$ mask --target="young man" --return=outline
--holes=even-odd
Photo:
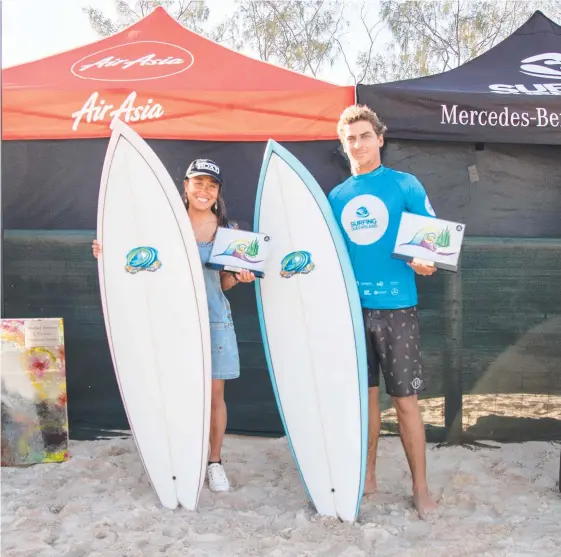
[[[414,262],[408,263],[391,258],[402,212],[406,211],[427,216],[435,216],[423,186],[414,176],[389,169],[381,164],[380,149],[383,145],[386,127],[372,110],[365,106],[352,105],[342,113],[338,126],[339,138],[351,164],[352,176],[329,193],[329,201],[344,235],[359,288],[367,339],[369,396],[369,429],[368,462],[365,486],[365,495],[376,491],[375,467],[377,447],[381,424],[379,401],[380,368],[383,372],[387,392],[391,397],[396,410],[401,438],[412,474],[414,503],[420,517],[424,518],[437,508],[429,493],[426,478],[425,435],[417,394],[425,389],[420,348],[415,273],[430,276],[436,271],[435,267]]]

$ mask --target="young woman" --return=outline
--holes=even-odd
[[[221,461],[221,452],[227,421],[227,410],[224,398],[225,380],[239,378],[240,368],[237,341],[232,319],[230,305],[223,292],[241,283],[249,283],[255,280],[254,274],[247,270],[235,274],[228,272],[220,272],[208,268],[204,265],[209,259],[217,227],[235,226],[227,220],[222,190],[224,186],[220,170],[217,164],[207,159],[199,159],[192,162],[187,170],[184,182],[184,202],[197,240],[205,281],[210,321],[212,353],[212,384],[211,407],[210,448],[208,467],[209,490],[214,491],[229,491],[229,483]],[[97,258],[101,252],[101,245],[94,239],[93,246],[93,254]]]

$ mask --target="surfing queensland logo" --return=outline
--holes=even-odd
[[[230,243],[223,252],[218,255],[233,257],[248,263],[259,263],[262,261],[259,257],[259,253],[260,247],[257,238],[250,241],[246,239],[239,239]]]
[[[311,253],[307,251],[295,251],[286,255],[281,262],[281,276],[285,278],[289,278],[297,274],[308,274],[315,268],[315,264],[313,263]]]
[[[138,41],[117,45],[88,55],[75,62],[71,67],[71,71],[74,76],[83,79],[98,81],[111,81],[116,82],[139,81],[158,79],[167,77],[181,73],[189,69],[194,64],[194,56],[187,50],[174,44],[157,41]]]
[[[141,271],[148,271],[153,272],[158,270],[162,265],[161,261],[158,258],[158,251],[151,247],[144,246],[131,249],[126,256],[126,263],[125,270],[131,274],[135,274]]]
[[[385,205],[381,199],[373,195],[365,194],[356,197],[347,203],[342,212],[341,218],[343,227],[352,242],[361,245],[368,245],[376,242],[383,236],[387,229],[389,221],[389,214]]]

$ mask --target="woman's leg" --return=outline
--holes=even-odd
[[[224,389],[225,381],[220,379],[212,379],[211,407],[210,443],[210,452],[209,463],[220,462],[221,458],[221,451],[227,423],[227,409],[224,397]]]
[[[229,482],[221,462],[221,451],[226,428],[227,416],[227,411],[224,396],[224,380],[220,379],[212,379],[211,407],[210,444],[210,453],[207,473],[208,471],[209,489],[214,492],[223,492],[229,490]]]

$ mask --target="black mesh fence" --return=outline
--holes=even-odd
[[[445,438],[458,429],[474,439],[512,440],[561,439],[561,240],[472,238],[467,238],[459,274],[440,272],[433,277],[419,279],[423,352],[429,387],[420,400],[429,438],[436,440]],[[98,285],[96,261],[91,256],[92,231],[5,231],[4,243],[5,317],[63,317],[65,325],[69,416],[72,436],[128,427],[115,380],[104,328]],[[241,378],[228,384],[229,431],[267,435],[283,434],[266,366],[252,287],[242,287],[229,292],[239,341],[242,366]],[[389,397],[382,395],[383,423],[385,433],[397,433],[395,415]]]
[[[561,239],[482,238],[470,237],[465,241],[460,270],[457,274],[443,273],[419,280],[423,351],[429,386],[422,399],[423,416],[429,433],[439,440],[461,433],[466,438],[511,441],[561,439]],[[384,427],[387,432],[397,432],[397,425],[390,401],[385,398]]]

